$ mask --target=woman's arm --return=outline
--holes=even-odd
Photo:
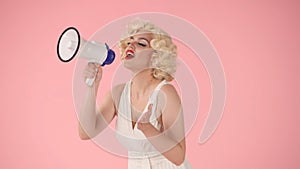
[[[84,75],[84,79],[89,78],[96,76],[94,84],[91,86],[87,86],[86,92],[83,105],[78,115],[79,119],[79,123],[78,128],[80,138],[84,140],[89,139],[95,136],[99,133],[111,122],[115,115],[116,111],[113,100],[111,91],[105,96],[99,108],[96,108],[96,99],[98,87],[102,77],[102,68],[98,65],[93,64],[89,63],[85,69],[83,75]],[[98,69],[98,71],[95,70]]]
[[[156,129],[152,124],[148,122],[151,112],[151,105],[148,110],[148,111],[143,118],[142,122],[138,123],[138,129],[140,129],[156,149],[162,153],[167,159],[176,165],[180,165],[184,162],[185,158],[185,149],[186,151],[185,142],[185,136],[183,116],[180,99],[175,89],[172,85],[166,85],[161,88],[164,94],[163,99],[165,103],[165,107],[162,114],[162,120],[164,131],[162,132]],[[149,123],[141,123],[146,121]],[[162,99],[159,100],[162,101]]]
[[[93,94],[92,90],[88,89],[86,96],[85,102],[82,110],[79,115],[79,123],[78,127],[79,131],[79,135],[81,139],[86,140],[94,137],[106,128],[112,120],[116,114],[116,112],[112,96],[111,91],[107,93],[107,94],[104,98],[101,105],[97,110],[96,105],[96,98]]]

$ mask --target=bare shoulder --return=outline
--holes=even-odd
[[[180,98],[175,87],[171,84],[165,84],[161,89],[162,92],[166,99],[168,99],[168,103],[170,101],[176,103],[180,103]]]
[[[115,86],[111,89],[111,95],[114,103],[116,107],[118,107],[121,95],[124,89],[125,85],[125,83],[121,83],[123,84],[119,84]]]
[[[183,125],[179,124],[182,120],[182,118],[178,118],[178,117],[182,117],[182,113],[181,100],[179,96],[175,87],[171,84],[166,84],[161,88],[160,97],[161,98],[157,98],[161,101],[160,105],[162,108],[162,123],[164,127],[164,130],[168,129],[172,126],[178,126],[172,129],[175,129],[171,131],[177,131],[178,132],[180,127],[178,127]]]
[[[122,92],[125,86],[125,83],[121,83],[123,84],[119,84],[115,86],[111,89],[112,94],[114,95],[115,94],[119,94],[119,96]]]
[[[181,100],[179,96],[175,87],[171,84],[165,84],[161,89],[158,95],[157,100],[157,106],[162,114],[163,111],[165,114],[166,115],[170,113],[173,114],[175,110],[177,113],[180,109],[181,105]]]

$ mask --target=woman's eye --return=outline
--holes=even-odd
[[[140,46],[144,47],[148,46],[146,44],[142,43],[138,43]]]

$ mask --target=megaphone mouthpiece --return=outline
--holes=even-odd
[[[110,47],[106,44],[105,44],[107,48],[107,56],[105,60],[101,65],[101,66],[108,65],[109,65],[114,61],[115,57],[115,52],[112,50],[108,48]]]

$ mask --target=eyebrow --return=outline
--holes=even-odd
[[[148,42],[149,45],[150,43],[150,42],[147,38],[141,37],[139,37],[138,40],[144,40]],[[131,38],[129,39],[134,40],[134,37],[132,36],[129,37]]]

